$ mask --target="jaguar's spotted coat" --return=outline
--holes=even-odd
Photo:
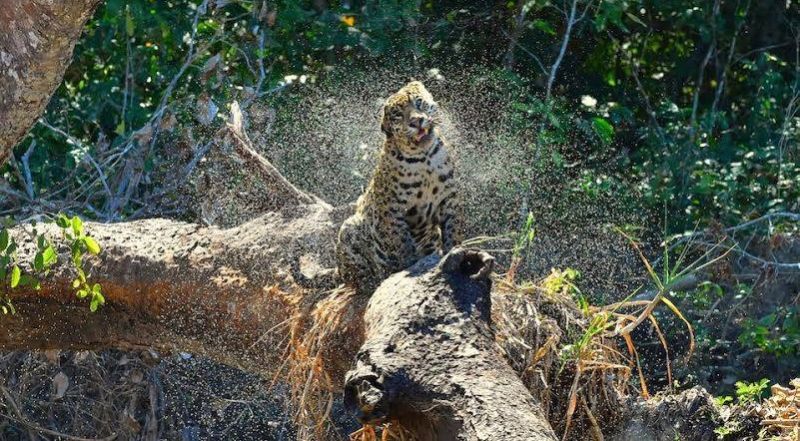
[[[386,137],[376,170],[365,192],[358,200],[356,213],[345,221],[340,229],[336,249],[339,278],[347,285],[369,295],[388,275],[408,267],[424,256],[434,252],[445,253],[460,241],[460,207],[455,185],[453,164],[447,150],[447,145],[439,131],[440,120],[437,105],[422,83],[415,81],[407,84],[384,103],[381,127]]]

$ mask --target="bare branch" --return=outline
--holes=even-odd
[[[501,29],[501,32],[518,48],[533,59],[541,70],[543,74],[547,75],[548,72],[546,68],[539,58],[538,56],[522,45],[504,30]]]
[[[591,7],[593,0],[590,0],[586,5],[580,16],[576,18],[577,12],[578,0],[572,0],[568,15],[564,10],[566,19],[566,27],[558,55],[552,66],[551,66],[546,88],[546,94],[545,98],[548,103],[551,97],[553,85],[557,76],[558,71],[565,55],[568,46],[570,41],[572,32],[575,25],[584,19],[589,8]]]
[[[30,157],[34,150],[36,146],[36,141],[32,140],[26,152],[22,155],[21,160],[24,176],[24,184],[28,195],[31,200],[35,199],[32,176],[29,164]]]

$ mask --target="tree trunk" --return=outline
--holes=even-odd
[[[73,49],[86,22],[92,14],[100,0],[0,0],[0,167],[8,160],[12,149],[23,137],[43,112],[53,93],[60,83],[72,57]]]
[[[326,205],[289,205],[281,211],[270,213],[231,229],[220,229],[161,219],[155,219],[113,224],[85,223],[85,228],[104,248],[98,258],[87,259],[91,280],[101,283],[107,303],[95,313],[90,313],[86,301],[77,299],[71,284],[75,271],[67,264],[58,264],[44,280],[41,291],[15,288],[11,296],[18,313],[0,319],[0,346],[4,349],[45,349],[154,348],[166,351],[182,350],[203,355],[254,371],[271,372],[283,355],[278,346],[286,335],[287,319],[293,312],[301,292],[293,286],[289,274],[290,260],[300,255],[322,267],[332,266],[331,244],[336,230]],[[34,242],[17,227],[13,234],[20,245],[20,262],[31,262],[35,251]],[[62,234],[54,224],[39,224],[37,229],[51,239]],[[68,249],[62,246],[59,262],[70,262]]]
[[[345,394],[347,404],[356,410],[362,422],[382,422],[387,419],[396,420],[418,440],[457,440],[555,440],[555,435],[538,404],[499,351],[491,324],[491,271],[494,260],[484,252],[455,248],[437,264],[436,256],[430,256],[404,272],[396,274],[384,282],[371,298],[365,314],[366,340],[358,354],[356,368],[347,375]]]

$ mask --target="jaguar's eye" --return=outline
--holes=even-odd
[[[418,109],[416,110],[421,110],[422,103],[422,99],[421,98],[417,98],[415,101],[415,107]]]

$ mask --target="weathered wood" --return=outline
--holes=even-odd
[[[280,363],[289,318],[300,293],[292,288],[288,260],[302,255],[324,267],[332,265],[331,245],[337,228],[330,219],[328,206],[312,205],[288,205],[284,210],[267,214],[234,228],[222,229],[160,219],[111,224],[85,222],[85,228],[104,248],[97,258],[88,259],[91,279],[102,284],[107,304],[98,311],[90,314],[86,301],[77,299],[71,285],[74,273],[69,264],[68,249],[60,249],[60,262],[45,279],[41,290],[16,289],[10,294],[18,313],[0,319],[0,349],[47,349],[154,348],[166,351],[186,351],[204,355],[255,371],[269,372]],[[18,226],[12,232],[20,246],[20,262],[30,262],[36,249],[30,238]],[[38,231],[56,239],[61,233],[54,224],[39,224]]]
[[[614,441],[638,440],[643,441],[671,441],[677,439],[688,441],[710,441],[718,439],[714,430],[723,425],[720,408],[714,404],[713,397],[700,386],[695,387],[672,395],[660,394],[647,401],[632,397],[622,406],[623,414],[619,427],[608,429],[607,440]],[[747,437],[744,432],[754,437],[760,428],[756,425],[755,430],[751,429],[738,434],[742,439]]]
[[[165,352],[184,351],[206,356],[255,372],[273,375],[284,362],[288,326],[300,303],[311,301],[318,294],[296,290],[290,275],[291,259],[301,256],[320,268],[332,265],[332,246],[338,222],[331,219],[335,210],[319,205],[291,204],[278,212],[270,213],[234,228],[222,229],[160,219],[111,224],[85,223],[85,227],[103,246],[103,253],[89,261],[91,277],[103,285],[108,304],[95,313],[89,312],[87,302],[77,299],[69,284],[74,274],[68,265],[56,264],[40,291],[17,289],[11,294],[18,312],[0,319],[0,349],[99,349],[103,348],[152,349]],[[369,301],[364,318],[366,339],[346,382],[346,396],[365,422],[395,417],[421,440],[549,440],[555,437],[539,406],[498,349],[489,319],[491,258],[483,252],[456,249],[439,263],[434,255],[385,281]],[[710,439],[720,417],[704,390],[693,390],[674,397],[621,402],[623,416],[616,425],[601,428],[609,439],[671,440],[676,434],[692,441]],[[19,258],[28,262],[35,249],[21,226],[12,230],[20,245]],[[351,350],[325,350],[325,366],[352,364]],[[38,225],[39,230],[52,238],[61,234],[54,225]],[[67,249],[60,249],[61,261],[67,262]],[[581,439],[578,432],[569,439]]]
[[[355,409],[363,422],[378,422],[388,419],[396,419],[420,440],[528,440],[555,440],[555,435],[536,402],[498,350],[491,326],[491,282],[488,276],[494,260],[484,252],[456,248],[438,262],[436,256],[430,256],[404,272],[393,275],[382,284],[371,298],[365,314],[366,340],[358,354],[356,368],[348,373],[345,388],[346,403]]]
[[[75,44],[79,38],[84,25],[91,15],[100,0],[0,0],[0,166],[4,164],[11,154],[11,150],[22,138],[41,115],[51,96],[61,82],[72,55]]]

